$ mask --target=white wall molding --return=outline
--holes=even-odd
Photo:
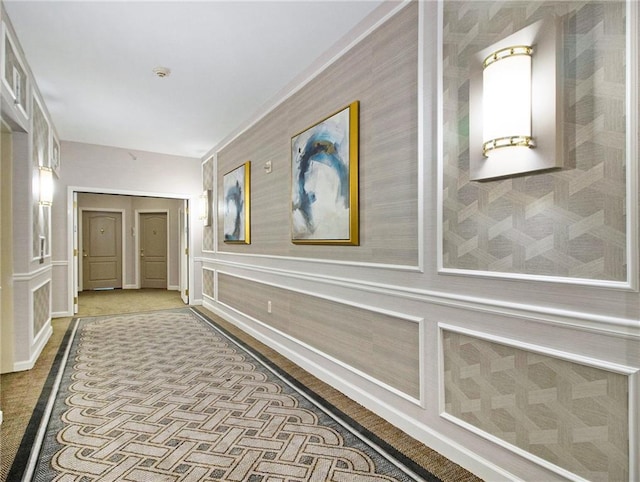
[[[13,278],[14,282],[29,282],[35,280],[35,279],[45,275],[50,274],[52,270],[52,266],[49,264],[41,267],[33,271],[26,273],[14,273]]]
[[[280,262],[289,261],[318,264],[381,269],[385,270],[415,273],[423,273],[421,265],[402,265],[356,261],[350,261],[333,259],[311,258],[277,255],[246,253],[239,253],[220,250],[216,252],[208,251],[203,251],[203,253],[208,253],[221,255],[232,258],[249,259],[249,258],[273,260]],[[205,257],[201,259],[204,262],[214,259]]]
[[[638,378],[640,371],[640,359],[638,367],[633,367],[551,348],[514,339],[468,329],[446,323],[438,323],[438,361],[439,411],[441,417],[471,432],[496,444],[572,481],[583,482],[587,480],[574,473],[552,463],[454,416],[445,411],[444,356],[443,332],[448,331],[546,356],[627,376],[629,395],[628,422],[629,438],[629,480],[638,480],[639,472],[639,462],[637,458],[637,452],[639,440],[637,412],[639,404],[638,395]]]
[[[251,322],[258,324],[262,328],[266,328],[263,324],[229,309],[223,305],[204,302],[203,307],[220,316],[250,335],[264,343],[329,385],[335,388],[391,423],[412,437],[459,464],[485,480],[497,481],[520,481],[521,479],[480,456],[473,451],[441,433],[434,430],[419,420],[410,416],[407,412],[376,396],[366,389],[356,385],[340,375],[336,367],[343,368],[343,365],[331,365],[325,360],[334,361],[312,351],[309,356],[296,348],[303,346],[296,340],[291,341],[276,330],[259,330]]]
[[[244,326],[248,325],[241,322],[239,316],[261,326],[262,328],[271,332],[297,346],[311,352],[327,361],[332,363],[385,390],[424,409],[424,401],[419,400],[400,390],[336,358],[269,325],[221,301],[217,301],[216,306],[205,302],[202,306],[222,316],[226,319],[232,318]],[[253,336],[264,343],[264,334]],[[299,349],[295,352],[299,353]]]
[[[527,304],[490,299],[380,283],[359,279],[322,275],[314,273],[267,267],[263,267],[219,259],[215,260],[203,259],[203,263],[220,267],[235,268],[258,273],[272,275],[291,280],[302,280],[322,285],[342,287],[370,293],[471,311],[494,314],[550,325],[568,327],[578,330],[633,339],[640,339],[640,325],[636,319],[629,319]]]
[[[640,38],[640,34],[638,30],[640,26],[638,1],[634,0],[627,0],[626,51],[626,133],[626,276],[626,280],[617,282],[608,280],[508,272],[445,268],[443,257],[443,241],[444,229],[443,222],[444,192],[444,136],[443,127],[444,117],[443,80],[443,15],[444,9],[443,2],[438,2],[437,23],[436,61],[438,77],[437,84],[437,196],[436,204],[437,220],[436,226],[437,236],[437,268],[439,273],[460,276],[494,279],[519,280],[531,280],[552,283],[591,286],[607,289],[624,290],[637,292],[640,277],[639,242],[638,173],[638,159],[640,152],[638,145],[638,129],[640,110],[638,102]]]
[[[18,361],[14,362],[13,367],[13,372],[29,370],[33,368],[45,346],[53,333],[53,331],[50,321],[43,328],[35,339],[31,349],[32,353],[28,360]]]

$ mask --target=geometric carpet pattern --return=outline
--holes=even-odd
[[[625,1],[579,1],[444,1],[443,68],[443,264],[445,268],[626,282],[626,161],[635,162],[626,150],[626,68]],[[482,182],[469,180],[469,85],[471,58],[475,53],[548,15],[559,17],[563,29],[561,53],[562,68],[560,117],[564,165],[562,169]],[[536,137],[535,121],[531,126]]]
[[[553,464],[591,481],[629,481],[629,378],[625,375],[449,331],[444,331],[443,340],[445,392],[445,412]]]
[[[371,444],[365,438],[282,377],[266,362],[189,309],[172,310],[80,319],[35,471],[35,481],[240,481],[263,482],[298,481],[387,481],[438,480],[424,470],[411,470],[399,459]]]

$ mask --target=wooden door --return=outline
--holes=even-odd
[[[83,211],[82,219],[83,243],[83,289],[88,290],[111,288],[122,288],[122,214],[119,212]]]
[[[167,289],[167,217],[166,213],[140,213],[140,288],[156,288]]]

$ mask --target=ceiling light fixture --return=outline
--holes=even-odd
[[[166,77],[170,75],[171,71],[170,69],[166,67],[159,66],[154,68],[153,69],[153,73],[158,77],[162,78]]]

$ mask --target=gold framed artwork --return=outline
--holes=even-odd
[[[291,138],[291,239],[294,244],[359,245],[358,167],[359,145],[359,101],[354,102],[295,135]]]
[[[224,243],[246,244],[250,244],[250,192],[251,162],[248,161],[231,171],[225,174],[223,178],[224,237]]]

